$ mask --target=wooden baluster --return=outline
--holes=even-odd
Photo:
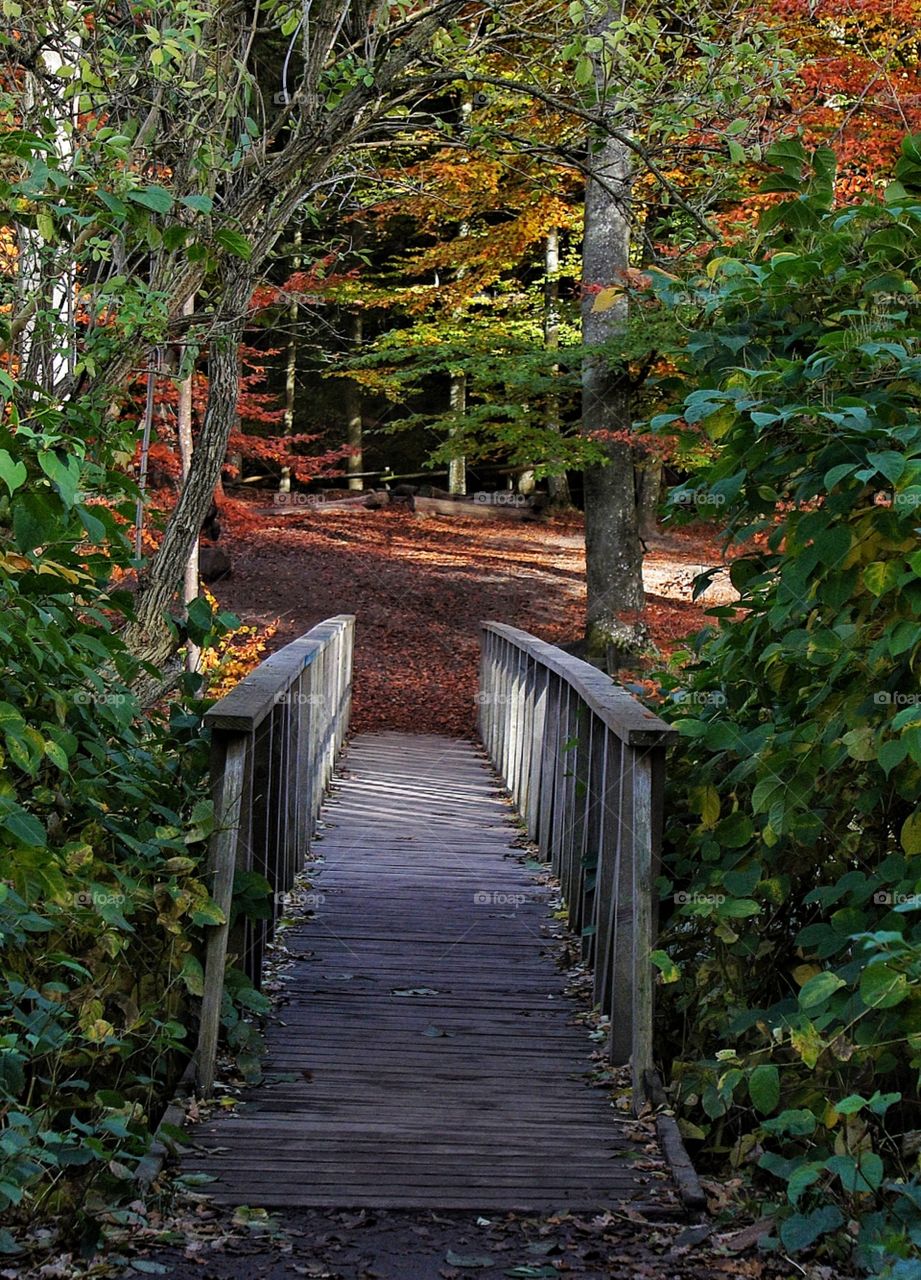
[[[557,804],[557,776],[560,765],[558,745],[559,739],[559,722],[562,709],[563,682],[556,673],[548,672],[548,685],[546,699],[545,726],[541,765],[541,792],[539,812],[537,844],[545,861],[550,861],[554,815]]]
[[[196,1058],[196,1072],[199,1088],[209,1097],[213,1087],[227,954],[234,877],[240,852],[239,840],[247,788],[247,757],[251,737],[247,734],[236,734],[216,743],[212,756],[212,776],[214,780],[216,825],[209,852],[209,876],[211,895],[224,917],[222,924],[210,926],[207,931],[199,1037]]]
[[[572,708],[575,698],[569,683],[564,681],[562,685],[560,712],[557,728],[554,810],[550,838],[550,859],[552,872],[559,877],[560,870],[560,858],[569,815],[566,806],[566,798],[569,772],[571,760],[566,748],[571,735],[571,722]]]
[[[611,820],[607,805],[606,781],[609,744],[613,736],[599,716],[593,715],[588,769],[587,798],[583,850],[583,895],[581,916],[583,923],[583,960],[592,967],[596,966],[598,921],[597,912],[599,897],[597,892],[601,852],[604,844],[606,824]]]
[[[630,1060],[633,1044],[633,999],[632,992],[635,938],[634,870],[636,834],[635,812],[637,748],[625,745],[623,755],[618,829],[619,833],[610,915],[611,921],[611,960],[607,979],[610,983],[611,1051],[612,1062],[622,1064]]]
[[[520,795],[518,766],[520,746],[523,732],[523,687],[525,654],[515,646],[513,650],[513,671],[510,689],[510,699],[508,711],[510,725],[509,748],[506,762],[505,775],[509,788],[516,806]]]
[[[533,678],[532,708],[529,775],[529,786],[526,806],[524,811],[529,837],[535,843],[539,841],[539,819],[542,796],[546,783],[543,772],[548,696],[550,673],[543,664],[536,663]]]
[[[518,794],[517,807],[520,814],[527,813],[529,806],[529,797],[531,782],[531,749],[533,734],[533,726],[536,662],[525,652],[524,677],[522,687],[522,732],[518,755]]]
[[[632,1015],[632,1066],[634,1111],[638,1112],[646,1091],[646,1074],[652,1067],[653,1005],[653,967],[649,958],[654,946],[653,923],[655,821],[653,803],[653,770],[650,752],[637,753],[634,775],[633,796],[633,862]]]
[[[477,712],[478,735],[486,748],[488,755],[492,758],[491,742],[492,728],[492,718],[490,712],[490,706],[492,698],[492,674],[490,665],[492,636],[486,629],[481,628],[480,639],[480,655],[478,673]]]
[[[566,873],[565,894],[568,910],[568,926],[579,935],[585,922],[583,915],[587,815],[590,801],[589,792],[589,781],[594,719],[584,701],[578,699],[575,731],[578,743],[574,756],[572,771],[571,830],[566,849]]]
[[[504,782],[503,761],[508,725],[506,694],[508,680],[507,663],[509,648],[504,639],[500,638],[497,653],[497,677],[495,689],[497,730],[495,755],[493,761],[495,768]]]
[[[604,1014],[611,1016],[612,1004],[613,930],[616,899],[615,891],[621,829],[620,815],[623,784],[623,764],[625,748],[621,739],[609,735],[605,765],[603,788],[604,826],[599,839],[595,918],[596,930],[595,947],[594,998]]]

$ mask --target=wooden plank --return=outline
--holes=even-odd
[[[572,1018],[576,1011],[554,958],[558,925],[549,914],[550,891],[526,869],[510,805],[497,793],[494,777],[472,743],[387,734],[358,739],[332,789],[310,873],[311,918],[285,932],[288,965],[279,1006],[268,1022],[265,1083],[245,1090],[237,1115],[214,1115],[195,1130],[182,1167],[219,1178],[206,1189],[217,1201],[282,1207],[587,1208],[654,1198],[669,1184],[658,1170],[638,1169],[629,1118],[612,1110],[604,1089],[595,1087],[599,1047]],[[529,769],[523,743],[506,738],[505,749],[520,771]],[[396,996],[394,990],[429,989],[423,996]]]

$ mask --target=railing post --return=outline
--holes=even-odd
[[[223,916],[222,922],[209,927],[206,939],[204,978],[196,1068],[197,1081],[203,1093],[209,1095],[213,1087],[227,953],[233,886],[246,776],[247,738],[241,734],[235,736],[215,754],[222,758],[215,786],[215,809],[216,825],[210,848],[210,869],[211,895]]]
[[[646,1073],[652,1069],[653,1001],[653,974],[650,956],[653,949],[653,867],[654,833],[652,763],[648,751],[637,755],[634,772],[633,791],[632,889],[633,897],[632,976],[633,999],[631,1056],[634,1110],[638,1111],[645,1092]]]

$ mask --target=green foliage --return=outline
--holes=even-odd
[[[663,278],[658,284],[693,330],[683,361],[691,387],[679,415],[663,415],[656,425],[718,442],[717,458],[694,479],[700,491],[720,495],[737,553],[729,568],[740,606],[710,609],[716,627],[699,638],[681,689],[674,674],[662,682],[675,695],[671,715],[685,740],[673,763],[664,879],[665,943],[681,979],[663,988],[661,1002],[687,1133],[770,1189],[783,1188],[779,1241],[790,1252],[823,1242],[834,1255],[855,1244],[862,1265],[880,1272],[920,1253],[921,1205],[915,1103],[921,1059],[921,728],[921,556],[917,550],[921,501],[921,188],[916,184],[918,140],[909,140],[887,201],[832,208],[832,157],[791,140],[768,155],[781,171],[767,185],[795,197],[766,211],[754,255],[719,257],[683,291]],[[838,1231],[845,1221],[860,1222],[856,1241]]]
[[[110,583],[131,553],[119,528],[118,494],[130,495],[109,456],[121,445],[117,430],[107,441],[93,398],[63,407],[33,390],[25,413],[16,411],[16,400],[31,390],[2,375],[0,445],[0,648],[5,662],[0,685],[0,1092],[6,1127],[0,1139],[0,1212],[24,1217],[39,1208],[53,1210],[63,1221],[92,1204],[115,1198],[146,1149],[160,1113],[195,1040],[195,998],[201,991],[202,932],[216,911],[202,878],[204,852],[214,820],[206,784],[207,751],[198,704],[187,693],[167,710],[143,714],[130,685],[139,668],[118,634],[131,602]],[[257,997],[236,977],[224,1008],[233,1046],[250,1072],[258,1041],[239,1013]],[[233,618],[213,619],[205,601],[189,626],[205,645]]]

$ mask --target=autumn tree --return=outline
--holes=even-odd
[[[323,0],[305,19],[299,7],[275,0],[263,5],[258,27],[244,11],[216,4],[96,14],[49,0],[7,26],[9,117],[23,125],[18,166],[22,205],[17,236],[19,278],[9,296],[4,345],[10,359],[28,366],[43,394],[77,404],[110,402],[150,349],[185,335],[208,349],[208,398],[190,471],[153,560],[145,568],[128,636],[133,649],[156,666],[168,662],[174,646],[166,615],[217,481],[235,419],[239,379],[239,349],[253,294],[267,258],[296,211],[310,201],[319,206],[354,169],[362,146],[388,133],[387,121],[425,102],[444,69],[430,58],[437,35],[465,6],[450,0],[431,6],[404,3],[378,8],[366,3]],[[475,43],[492,39],[497,18],[485,10],[462,38]],[[72,297],[72,321],[59,302]],[[194,294],[195,313],[182,314]],[[47,354],[64,348],[64,361]]]

